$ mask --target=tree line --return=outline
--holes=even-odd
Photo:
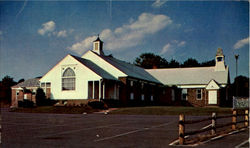
[[[172,59],[168,62],[166,59],[152,53],[144,53],[135,59],[134,64],[141,67],[146,69],[159,68],[169,68],[190,67],[197,67],[214,66],[215,64],[215,60],[212,60],[199,63],[196,59],[190,58],[183,62],[184,63],[179,63],[179,62],[173,59]],[[15,85],[24,81],[26,81],[24,79],[20,79],[20,80],[16,82],[13,78],[7,75],[0,82],[0,102],[10,103],[11,101],[11,87]],[[234,96],[238,95],[239,96],[249,96],[249,78],[244,76],[239,76],[234,79],[234,81],[231,85],[233,93]],[[41,94],[42,98],[44,97],[44,94]]]
[[[193,67],[202,67],[211,66],[215,66],[215,60],[211,60],[200,63],[195,59],[193,58],[189,58],[185,61],[182,63],[179,62],[173,59],[172,58],[169,62],[164,58],[160,56],[153,53],[144,53],[135,59],[134,64],[141,67],[146,69],[159,68],[168,68]]]

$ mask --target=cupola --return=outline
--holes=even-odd
[[[93,40],[93,51],[98,54],[101,55],[105,54],[103,52],[103,43],[100,39],[98,34],[98,36],[97,38],[94,42]]]
[[[223,51],[220,47],[219,49],[218,47],[215,59],[216,63],[215,61],[216,65],[215,63],[215,71],[225,71],[226,70],[225,65],[225,57],[223,53]]]

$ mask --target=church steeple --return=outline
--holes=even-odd
[[[93,42],[93,51],[98,54],[101,55],[105,54],[103,52],[103,42],[100,40],[99,35],[98,33],[98,36],[96,40],[94,41]]]
[[[226,70],[225,67],[225,57],[223,53],[223,51],[220,47],[219,49],[218,47],[215,59],[216,61],[215,67],[215,71],[225,71]]]

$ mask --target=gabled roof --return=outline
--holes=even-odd
[[[83,58],[72,55],[70,55],[82,64],[84,65],[97,74],[103,78],[111,80],[117,80],[116,78],[111,75],[106,71],[91,61],[86,59],[83,59]]]
[[[93,42],[99,41],[103,43],[104,42],[100,40],[99,35],[98,35],[97,39]]]
[[[27,87],[39,87],[40,86],[39,79],[41,78],[34,78],[26,80],[22,82],[21,82],[14,86],[12,86],[12,88]]]
[[[156,79],[151,75],[144,69],[135,65],[127,63],[123,61],[117,59],[110,56],[100,55],[97,54],[92,51],[92,52],[100,57],[124,73],[130,77],[136,78],[139,79],[148,81],[158,83],[162,83]]]
[[[157,69],[148,69],[147,71],[162,83],[165,85],[178,85],[205,84],[207,85],[212,79],[216,81],[219,84],[226,84],[229,82],[228,79],[228,68],[227,66],[225,71],[214,71],[215,67],[196,67],[194,68],[177,68]]]
[[[206,87],[207,90],[210,90],[219,89],[220,87],[215,80],[211,80]]]

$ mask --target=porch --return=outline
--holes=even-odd
[[[119,87],[120,89],[119,83],[118,81],[102,79],[98,81],[88,81],[88,99],[99,99],[97,100],[106,99],[113,99],[118,100],[119,98]]]

